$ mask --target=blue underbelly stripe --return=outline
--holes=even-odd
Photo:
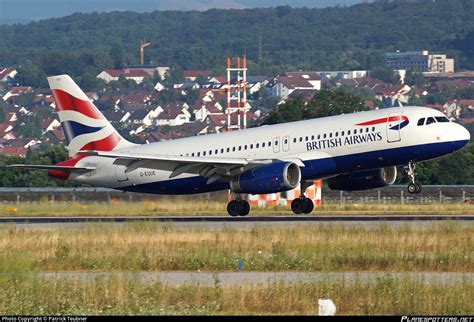
[[[358,171],[391,166],[397,166],[405,164],[411,160],[416,161],[421,161],[436,158],[453,152],[463,147],[469,141],[455,141],[451,142],[436,143],[367,152],[322,159],[310,160],[305,161],[305,167],[301,169],[303,180],[312,180],[349,172]],[[212,184],[206,184],[207,178],[199,176],[195,176],[189,178],[175,179],[123,187],[120,190],[136,192],[173,195],[202,193],[229,189],[229,182],[225,181],[219,181]]]

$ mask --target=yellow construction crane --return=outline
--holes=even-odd
[[[141,65],[144,65],[144,48],[150,45],[151,43],[145,41],[147,40],[141,40],[140,45],[140,61]]]

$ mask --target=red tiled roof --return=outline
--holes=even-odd
[[[28,150],[27,148],[21,147],[2,147],[4,148],[0,148],[0,153],[4,155],[6,155],[25,156]]]
[[[474,100],[460,100],[459,99],[458,104],[464,106],[469,106],[474,107]]]
[[[209,76],[210,72],[207,70],[187,70],[183,72],[183,76],[186,77],[196,77],[200,75],[203,76]]]

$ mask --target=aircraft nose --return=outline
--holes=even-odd
[[[468,130],[464,127],[463,126],[458,124],[458,128],[457,132],[458,140],[462,141],[466,141],[465,142],[466,145],[470,140],[470,134]]]

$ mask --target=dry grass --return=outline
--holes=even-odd
[[[88,224],[83,229],[61,228],[26,230],[13,227],[0,229],[0,271],[8,272],[18,266],[41,271],[166,271],[175,270],[228,271],[235,270],[239,259],[244,260],[244,270],[266,271],[443,271],[473,272],[474,267],[474,224],[462,225],[454,223],[431,224],[423,227],[411,225],[392,227],[387,224],[365,227],[361,226],[325,225],[302,225],[274,228],[257,227],[238,230],[229,229],[219,230],[173,228],[171,224],[137,222],[123,225],[105,224]]]
[[[165,215],[207,215],[226,214],[226,201],[198,200],[188,200],[184,199],[179,199],[156,201],[135,202],[95,203],[46,202],[15,204],[4,204],[0,209],[0,216],[109,216],[122,215],[133,216],[138,215],[142,216]],[[388,204],[359,203],[355,204],[325,204],[313,211],[313,215],[323,215],[344,214],[348,215],[389,214],[414,214],[421,215],[446,214],[451,215],[474,214],[474,205],[468,205],[460,203],[432,204]],[[264,208],[255,207],[250,212],[254,215],[291,215],[290,206],[277,206]]]
[[[319,282],[310,282],[286,285],[278,282],[268,285],[247,285],[228,287],[222,287],[218,282],[213,286],[184,286],[174,287],[156,283],[141,283],[133,278],[121,278],[117,276],[92,280],[54,280],[30,275],[26,277],[13,276],[0,278],[0,287],[5,291],[0,293],[0,314],[5,315],[201,315],[317,315],[317,298],[328,297],[335,302],[338,315],[472,315],[474,311],[474,283],[467,280],[446,284],[435,281],[426,284],[421,280],[411,280],[405,277],[384,276],[367,284],[359,281],[349,282],[339,279],[329,278]]]

